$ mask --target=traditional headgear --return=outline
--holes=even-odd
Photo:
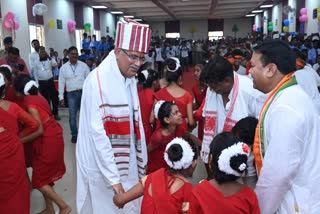
[[[0,73],[0,87],[4,86],[5,84],[5,82],[3,74]]]
[[[168,166],[173,169],[178,170],[187,169],[192,163],[194,156],[194,152],[188,142],[181,138],[175,138],[168,144],[167,144],[164,155],[164,158]],[[182,150],[182,156],[180,160],[176,161],[171,161],[168,156],[168,151],[172,145],[177,144],[181,146]]]
[[[34,86],[38,88],[38,84],[33,80],[31,80],[25,85],[24,89],[24,93],[25,95],[29,95],[29,90]]]
[[[177,71],[181,66],[180,67],[180,62],[178,58],[174,57],[170,57],[170,59],[173,59],[176,63],[176,65],[175,69],[171,70],[171,68],[170,70],[168,66],[168,71],[173,72]]]
[[[1,67],[5,67],[9,69],[10,73],[12,73],[12,69],[11,66],[7,65],[8,64],[4,64],[0,66]]]
[[[115,44],[115,47],[131,51],[143,52],[146,53],[148,52],[151,39],[152,31],[148,24],[141,24],[130,19],[124,19],[124,22],[118,22],[117,25]]]
[[[156,119],[158,119],[158,116],[159,110],[162,105],[165,101],[164,100],[161,100],[157,101],[157,102],[154,107],[154,114]]]
[[[247,167],[247,163],[244,162],[239,165],[238,170],[233,169],[230,165],[231,158],[240,155],[245,155],[248,157],[250,153],[250,149],[248,145],[242,142],[239,142],[223,150],[220,155],[218,159],[218,164],[219,170],[225,173],[231,175],[240,176],[243,174],[239,172],[244,172],[244,171]]]

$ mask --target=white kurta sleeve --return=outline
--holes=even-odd
[[[59,100],[63,100],[64,98],[64,91],[65,83],[66,81],[64,76],[65,70],[65,66],[62,66],[59,73],[58,83],[60,84],[58,84],[59,88],[58,87],[59,95]]]
[[[268,214],[276,212],[283,200],[285,195],[289,190],[297,172],[300,164],[303,145],[303,137],[306,129],[308,129],[301,124],[305,124],[303,115],[294,110],[294,106],[292,107],[278,104],[267,113],[264,125],[265,125],[265,144],[267,144],[266,152],[263,161],[263,166],[256,187],[256,191],[258,198],[261,211],[262,214]]]
[[[106,180],[106,182],[112,185],[120,183],[120,177],[117,166],[115,162],[114,154],[112,148],[111,143],[105,132],[103,124],[101,112],[99,107],[101,103],[99,102],[100,98],[99,92],[96,86],[95,82],[92,78],[85,82],[84,88],[82,97],[84,106],[80,106],[89,115],[87,123],[89,131],[91,148],[94,152],[95,156],[94,158],[99,169],[101,173]]]

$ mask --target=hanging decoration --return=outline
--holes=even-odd
[[[56,25],[56,24],[55,20],[51,19],[48,21],[48,25],[50,28],[54,28]]]
[[[268,23],[268,31],[271,32],[273,31],[273,23],[274,22],[270,21]]]
[[[9,30],[17,30],[19,27],[19,23],[17,18],[12,12],[8,12],[5,16],[3,22],[5,28]]]
[[[76,23],[75,21],[70,19],[70,20],[67,21],[67,26],[69,33],[73,33],[75,31]]]
[[[307,9],[305,8],[301,8],[300,11],[300,15],[299,19],[300,23],[300,33],[304,33],[304,25],[306,21],[307,23],[308,18],[307,13]]]
[[[283,32],[287,33],[288,31],[289,33],[289,27],[287,26],[283,26]]]
[[[38,3],[34,5],[33,4],[32,11],[33,16],[37,16],[35,15],[41,16],[48,11],[47,5],[46,5],[42,3]]]
[[[86,32],[90,32],[91,24],[89,23],[85,23],[84,26],[84,31]]]
[[[256,32],[256,24],[253,24],[252,29],[252,31]]]
[[[286,18],[283,22],[284,26],[289,26],[290,21],[287,19]]]

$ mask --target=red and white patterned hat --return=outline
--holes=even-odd
[[[130,19],[124,19],[125,22],[120,22],[120,20],[117,24],[117,30],[115,42],[115,47],[131,51],[134,51],[146,53],[148,52],[151,39],[152,31],[148,24],[141,24]]]

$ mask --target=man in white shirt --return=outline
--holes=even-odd
[[[262,214],[269,214],[274,213],[281,214],[304,213],[314,214],[319,213],[320,207],[320,189],[318,188],[320,177],[320,145],[319,141],[320,137],[320,120],[317,111],[310,98],[297,83],[294,73],[295,69],[295,58],[293,52],[286,42],[279,40],[269,40],[255,47],[251,61],[251,68],[249,72],[252,74],[254,87],[264,93],[268,95],[260,114],[255,136],[254,149],[253,148],[258,176],[258,181],[255,189],[257,194],[260,208]]]
[[[131,213],[133,214],[140,213],[140,199],[137,199],[125,205],[123,209],[118,209],[112,201],[114,194],[120,194],[134,186],[145,173],[144,169],[147,159],[146,145],[145,140],[135,77],[139,68],[144,63],[144,54],[148,52],[151,35],[151,29],[146,25],[134,23],[129,21],[128,23],[117,23],[117,34],[115,43],[115,47],[96,69],[91,72],[84,84],[83,98],[81,104],[79,129],[79,133],[76,150],[77,168],[77,210],[79,214],[98,214]]]
[[[59,102],[57,92],[54,84],[53,77],[52,67],[53,67],[57,66],[57,62],[52,58],[50,58],[46,51],[44,47],[41,46],[39,49],[39,57],[40,57],[38,61],[33,62],[33,73],[35,81],[39,84],[39,90],[42,95],[42,96],[46,98],[50,106],[51,106],[52,103],[52,112],[56,120],[60,120],[60,118],[58,114],[58,108]]]
[[[31,44],[35,51],[29,54],[29,59],[30,73],[31,77],[34,77],[34,71],[35,63],[39,61],[39,52],[40,44],[38,40],[37,39],[33,39],[35,40],[32,40]]]
[[[76,119],[77,113],[80,109],[80,107],[82,92],[83,84],[87,76],[90,72],[89,67],[85,63],[78,60],[78,51],[76,47],[73,46],[69,48],[69,61],[63,65],[60,69],[59,76],[59,96],[60,104],[64,106],[64,91],[66,87],[69,112],[69,123],[72,137],[71,140],[72,143],[76,143],[77,139],[78,132]]]

